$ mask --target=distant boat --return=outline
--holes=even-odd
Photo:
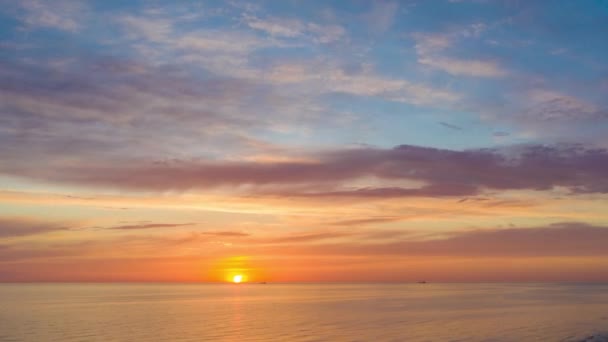
[[[427,282],[423,280],[421,281],[416,282],[419,284],[427,284]]]
[[[267,284],[267,282],[263,281],[265,282],[260,282],[257,284]]]

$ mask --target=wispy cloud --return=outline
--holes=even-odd
[[[522,227],[516,228],[476,230],[454,233],[448,237],[434,237],[425,239],[383,243],[356,242],[334,243],[330,242],[323,244],[306,245],[292,248],[290,254],[345,255],[441,256],[460,257],[528,257],[551,256],[604,256],[608,254],[603,242],[608,238],[608,227],[596,226],[574,222],[565,222],[537,227]]]
[[[521,114],[524,120],[545,122],[558,121],[583,121],[608,119],[608,109],[602,109],[577,97],[553,91],[538,89],[529,90],[528,99],[529,106]]]
[[[459,131],[463,130],[463,128],[459,126],[452,124],[451,124],[444,122],[439,122],[439,124],[445,127],[450,129]]]
[[[341,238],[351,236],[353,235],[353,233],[345,232],[316,232],[312,233],[300,234],[280,237],[265,241],[268,243],[293,243],[312,242],[316,242],[331,239]]]
[[[374,1],[371,6],[372,6],[371,10],[364,17],[370,28],[373,32],[382,33],[390,29],[394,23],[398,13],[400,9],[399,3],[395,1]]]
[[[505,77],[508,73],[495,61],[489,60],[463,59],[446,56],[446,50],[454,44],[455,37],[451,35],[425,34],[414,34],[413,36],[416,42],[415,47],[418,57],[418,63],[434,69],[440,70],[456,76],[489,77]]]
[[[61,0],[50,2],[39,0],[21,0],[16,3],[20,8],[22,12],[19,17],[26,29],[49,28],[57,29],[65,31],[75,32],[79,30],[82,26],[83,15],[87,10],[85,3],[81,1]]]
[[[107,229],[124,230],[135,230],[146,229],[169,228],[176,228],[190,226],[194,225],[194,223],[152,223],[148,224],[144,224],[128,225],[116,226],[107,228]]]
[[[359,72],[349,72],[342,67],[334,64],[313,63],[301,64],[293,63],[289,64],[278,64],[265,79],[278,84],[292,84],[296,83],[307,84],[313,91],[344,93],[359,96],[366,96],[383,98],[390,101],[410,103],[416,105],[434,105],[441,106],[456,102],[460,97],[460,93],[444,88],[437,88],[420,83],[411,82],[405,79],[395,78],[380,75],[369,67],[363,67]]]
[[[207,232],[203,232],[199,233],[199,234],[207,236],[224,237],[245,237],[250,236],[250,234],[245,232],[237,231],[205,231]]]
[[[163,18],[142,16],[138,17],[128,16],[121,19],[129,35],[146,39],[159,45],[164,50],[169,51],[172,59],[177,51],[179,59],[187,63],[196,65],[222,76],[246,80],[251,83],[263,83],[278,87],[288,84],[300,85],[299,92],[304,91],[310,95],[317,96],[333,92],[351,94],[357,96],[370,96],[383,98],[392,101],[409,103],[417,105],[441,105],[453,103],[460,98],[460,94],[444,87],[437,88],[430,85],[402,78],[388,77],[380,75],[369,66],[365,66],[360,72],[345,72],[340,59],[325,58],[305,62],[288,60],[271,63],[271,68],[255,66],[252,62],[256,52],[268,48],[278,48],[303,47],[318,44],[328,44],[346,38],[347,31],[337,23],[322,24],[290,18],[270,17],[264,19],[246,13],[242,21],[255,32],[231,28],[223,30],[211,29],[186,30],[174,27],[176,23]],[[268,36],[259,36],[256,32],[264,32]],[[143,55],[151,55],[150,51],[144,50]]]
[[[503,70],[494,62],[474,60],[464,60],[452,58],[429,56],[419,57],[418,62],[429,67],[442,70],[453,75],[462,75],[480,77],[504,77],[507,73]]]
[[[117,19],[126,29],[128,33],[132,38],[139,39],[143,38],[144,39],[155,42],[164,42],[169,39],[172,33],[172,22],[168,19],[151,19],[143,17],[131,15],[126,15]]]
[[[287,19],[273,18],[261,19],[254,17],[248,17],[243,18],[246,24],[253,29],[265,32],[272,36],[285,37],[297,37],[304,34],[305,26],[303,23],[298,20],[292,19],[291,20]]]
[[[68,230],[68,227],[57,223],[21,218],[0,218],[0,237],[3,238],[27,236],[49,233]]]

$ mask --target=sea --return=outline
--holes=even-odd
[[[0,284],[0,341],[172,341],[478,341],[608,341],[608,284],[542,284],[538,283],[494,284],[289,284],[270,283],[266,284]]]

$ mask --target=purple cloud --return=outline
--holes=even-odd
[[[121,163],[98,161],[75,162],[31,167],[17,164],[0,166],[0,173],[9,174],[49,181],[100,187],[154,191],[199,189],[222,186],[252,185],[254,193],[271,195],[315,197],[346,197],[463,196],[478,194],[486,189],[505,190],[549,190],[557,186],[569,189],[574,193],[608,193],[608,151],[601,149],[589,149],[574,145],[546,146],[523,146],[507,149],[487,149],[458,151],[403,145],[390,149],[366,148],[339,150],[318,153],[316,162],[279,162],[177,161],[158,163],[135,160]],[[411,180],[423,182],[423,186],[415,188],[389,187],[378,187],[340,188],[339,184],[369,176],[387,180]]]

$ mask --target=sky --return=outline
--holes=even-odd
[[[136,1],[0,0],[0,281],[189,282],[224,282],[239,274],[248,282],[406,282],[420,280],[454,282],[501,281],[608,281],[608,1],[439,0],[419,1]]]

